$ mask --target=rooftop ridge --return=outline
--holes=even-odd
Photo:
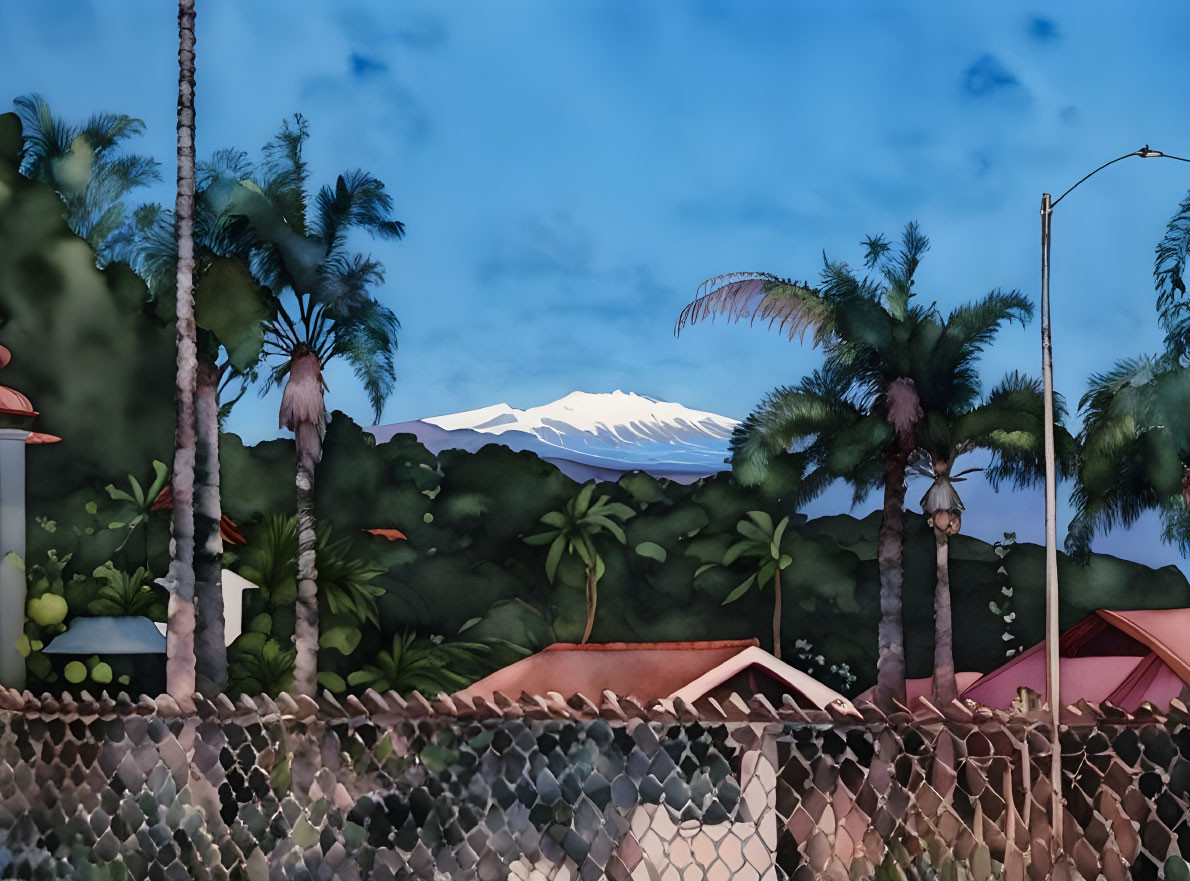
[[[718,650],[730,648],[740,648],[759,647],[760,643],[757,638],[750,639],[693,641],[653,642],[618,642],[578,644],[558,642],[545,647],[541,652],[558,651],[647,651],[670,650],[695,651],[702,650]]]

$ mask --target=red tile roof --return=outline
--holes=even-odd
[[[498,693],[513,699],[523,694],[540,695],[552,692],[566,696],[579,694],[596,701],[607,691],[642,702],[680,698],[689,705],[717,689],[759,671],[762,677],[821,709],[832,703],[849,710],[852,704],[831,689],[759,648],[757,639],[694,642],[616,643],[579,645],[559,643],[496,672],[459,693],[460,698],[490,700]]]

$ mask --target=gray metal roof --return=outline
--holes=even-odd
[[[68,630],[51,641],[43,650],[47,654],[86,655],[97,654],[164,654],[166,650],[166,638],[149,618],[143,616],[125,617],[96,616],[75,618],[69,625]]]

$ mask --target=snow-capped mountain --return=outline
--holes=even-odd
[[[729,418],[632,393],[616,392],[599,394],[575,392],[549,404],[522,410],[503,403],[470,411],[369,428],[380,443],[399,433],[412,433],[434,454],[446,449],[476,450],[494,442],[516,450],[529,450],[556,465],[575,480],[612,479],[627,471],[640,470],[686,483],[725,469],[730,437],[737,422]]]

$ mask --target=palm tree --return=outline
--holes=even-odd
[[[196,660],[199,686],[204,693],[218,693],[229,681],[223,605],[219,438],[220,424],[246,390],[263,348],[265,322],[271,317],[272,295],[251,276],[250,264],[253,249],[260,245],[249,225],[236,218],[216,215],[204,195],[211,182],[226,174],[247,173],[246,154],[222,150],[209,161],[198,165],[196,175],[196,214],[194,224],[194,304],[197,350],[195,399],[196,441],[195,532]],[[178,242],[175,214],[152,204],[139,209],[128,238],[133,268],[146,280],[151,300],[161,303],[173,296]],[[230,400],[220,400],[235,381],[240,383],[238,394]]]
[[[82,126],[73,126],[54,116],[49,105],[39,94],[16,97],[14,104],[22,125],[23,149],[21,171],[25,176],[52,186],[64,203],[67,221],[72,231],[87,241],[95,253],[96,264],[101,268],[114,259],[123,259],[123,231],[130,219],[124,199],[131,191],[160,180],[159,163],[152,158],[120,152],[121,142],[144,133],[143,120],[122,114],[94,114]]]
[[[903,549],[905,480],[910,461],[918,447],[917,426],[926,411],[943,412],[978,398],[979,382],[973,363],[1003,322],[1028,320],[1033,305],[1019,292],[994,291],[979,301],[957,308],[944,320],[936,307],[913,303],[914,275],[929,242],[914,222],[904,229],[899,249],[878,235],[865,240],[865,267],[879,270],[881,281],[857,277],[846,264],[824,259],[820,288],[765,273],[736,273],[707,280],[676,322],[677,334],[690,323],[720,315],[732,320],[765,321],[794,340],[812,332],[812,340],[826,355],[826,365],[796,386],[776,388],[738,428],[733,437],[733,471],[744,484],[759,484],[775,459],[796,444],[806,454],[809,468],[797,501],[804,501],[839,476],[854,485],[857,502],[878,486],[884,487],[884,503],[878,541],[881,618],[878,632],[877,703],[888,710],[905,697],[905,661],[902,619]]]
[[[245,217],[262,243],[252,256],[253,274],[276,295],[276,316],[266,323],[263,354],[276,362],[263,387],[262,394],[277,383],[284,383],[279,422],[294,433],[296,452],[296,510],[299,527],[295,692],[310,695],[315,694],[319,637],[314,499],[315,475],[326,424],[324,369],[331,360],[341,357],[349,363],[368,394],[377,421],[395,383],[394,359],[399,323],[394,313],[371,295],[370,290],[384,280],[383,266],[372,257],[349,251],[346,234],[356,227],[382,238],[401,239],[405,225],[392,217],[392,201],[382,182],[363,170],[340,175],[334,186],[323,186],[311,201],[307,194],[308,172],[302,149],[309,134],[307,122],[297,114],[264,149],[265,160],[255,181],[223,174],[206,188],[206,200],[218,217]]]
[[[1184,278],[1190,246],[1190,194],[1186,195],[1167,224],[1165,235],[1156,247],[1154,275],[1159,321],[1166,332],[1164,353],[1119,361],[1108,371],[1091,376],[1090,388],[1079,403],[1085,421],[1080,436],[1083,451],[1073,498],[1076,510],[1066,540],[1066,551],[1085,562],[1095,533],[1133,525],[1145,511],[1155,511],[1161,519],[1163,541],[1178,548],[1184,556],[1190,555],[1190,421],[1190,370],[1186,366],[1190,348],[1190,303]]]
[[[606,532],[621,544],[626,544],[626,537],[620,525],[636,513],[628,506],[610,501],[610,495],[603,495],[592,505],[596,483],[592,481],[584,486],[561,510],[548,512],[539,519],[551,528],[545,532],[526,537],[525,542],[532,545],[550,545],[545,564],[547,577],[552,585],[563,556],[576,555],[584,566],[585,580],[586,620],[580,644],[585,644],[589,640],[593,627],[597,603],[597,586],[606,569],[604,560],[598,549],[597,537]]]
[[[1145,511],[1155,511],[1161,519],[1163,541],[1190,555],[1190,416],[1190,369],[1178,365],[1171,353],[1160,356],[1121,360],[1110,371],[1092,376],[1089,389],[1079,403],[1084,422],[1080,438],[1082,452],[1073,499],[1076,512],[1066,539],[1066,552],[1085,561],[1096,533],[1133,525]]]
[[[927,412],[918,427],[919,449],[911,468],[932,481],[920,504],[934,532],[936,545],[935,650],[932,696],[937,704],[949,703],[958,697],[955,675],[948,553],[950,537],[959,533],[964,505],[954,485],[972,472],[983,471],[994,490],[1007,481],[1017,488],[1026,488],[1044,480],[1043,437],[1044,428],[1043,401],[1040,381],[1013,372],[1005,377],[984,400],[973,405],[961,401],[961,406],[946,413]],[[1058,424],[1056,430],[1058,461],[1064,475],[1074,468],[1075,440]],[[980,449],[992,455],[988,467],[955,471],[959,458]],[[1056,403],[1056,416],[1060,421],[1064,412],[1060,399]]]
[[[781,659],[782,598],[781,572],[793,564],[793,556],[782,548],[782,541],[790,522],[790,516],[784,516],[775,526],[771,516],[764,511],[748,511],[747,518],[737,522],[737,530],[742,537],[725,552],[721,565],[729,566],[743,557],[757,560],[757,569],[743,582],[730,592],[723,602],[724,606],[741,597],[754,585],[760,590],[771,579],[774,592],[774,608],[772,625],[773,655]],[[717,565],[713,563],[702,566],[696,576],[710,566]]]
[[[176,421],[172,477],[173,495],[171,561],[164,583],[169,591],[166,672],[166,689],[182,706],[190,706],[195,692],[194,519],[193,501],[196,440],[194,414],[196,347],[193,305],[195,168],[194,163],[194,91],[195,77],[194,0],[179,0],[179,83],[177,145],[178,164],[176,209],[178,246],[176,308],[177,334]]]

